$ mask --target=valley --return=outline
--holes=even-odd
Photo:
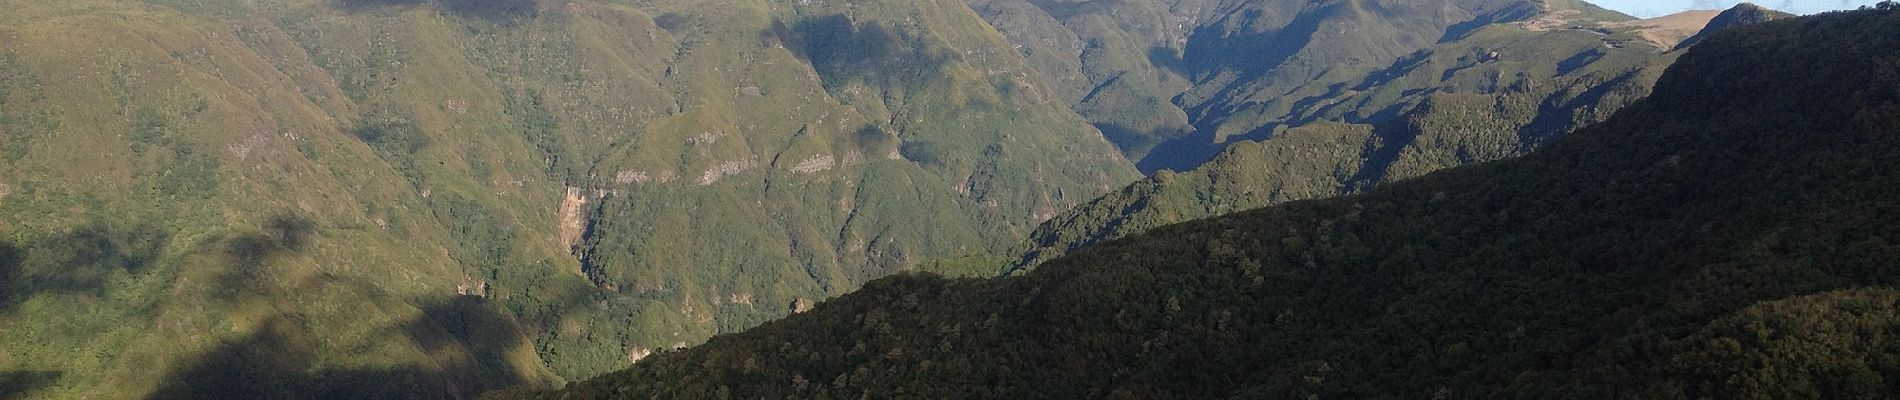
[[[1889,188],[1900,147],[1889,133],[1900,106],[1900,80],[1882,66],[1896,61],[1900,5],[1886,3],[1882,8],[1768,22],[1712,35],[1685,54],[1655,82],[1653,95],[1520,158],[1444,170],[1342,197],[1294,202],[1178,224],[1082,249],[1016,277],[949,279],[926,273],[887,277],[805,313],[551,392],[496,393],[492,398],[789,397],[1047,398],[1056,397],[1159,398],[1882,398],[1891,394],[1900,366],[1893,362],[1895,248]]]
[[[1480,373],[1529,368],[1516,350],[1472,350],[1505,330],[1617,361],[1621,352],[1558,333],[1582,320],[1501,319],[1530,325],[1431,325],[1435,349],[1387,335],[1389,324],[1423,318],[1488,323],[1478,282],[1523,288],[1617,280],[1630,297],[1586,299],[1648,313],[1689,312],[1697,325],[1647,314],[1612,321],[1720,331],[1805,306],[1882,300],[1878,268],[1807,282],[1812,290],[1748,291],[1699,309],[1632,300],[1676,297],[1659,281],[1710,289],[1731,282],[1728,268],[1580,278],[1560,267],[1609,262],[1526,238],[1561,237],[1623,263],[1665,256],[1660,243],[1781,260],[1883,255],[1879,242],[1780,243],[1775,229],[1737,230],[1735,241],[1693,242],[1682,224],[1718,209],[1769,219],[1761,204],[1672,197],[1685,214],[1647,215],[1626,201],[1660,201],[1632,191],[1593,195],[1587,188],[1679,188],[1694,184],[1763,201],[1797,202],[1734,184],[1825,160],[1749,165],[1720,155],[1759,149],[1701,136],[1689,120],[1755,132],[1770,124],[1725,118],[1738,109],[1715,91],[1778,105],[1820,100],[1698,81],[1690,67],[1760,83],[1773,71],[1816,70],[1815,80],[1761,85],[1866,96],[1781,121],[1827,139],[1879,123],[1881,92],[1826,86],[1851,74],[1741,50],[1804,41],[1855,56],[1842,65],[1882,65],[1880,10],[1801,18],[1752,5],[1642,20],[1577,0],[849,0],[0,0],[0,174],[0,398],[63,399],[618,397],[845,397],[1354,397],[1431,391],[1418,375],[1484,356],[1504,360],[1464,372],[1446,386],[1526,397],[1569,384],[1539,374],[1509,388]],[[1883,207],[1858,185],[1819,180],[1801,188],[1833,198],[1802,218],[1860,223],[1788,225],[1818,239],[1882,234],[1850,207]],[[1441,358],[1396,360],[1302,335],[1369,339]],[[1695,171],[1656,170],[1662,149],[1709,148]],[[1825,141],[1777,144],[1866,161],[1880,156]],[[1381,314],[1408,293],[1445,310]],[[1265,378],[1186,366],[1202,361],[1269,371]],[[1720,68],[1722,57],[1784,67],[1766,72]],[[1524,273],[1436,263],[1446,260],[1537,267]],[[1449,230],[1411,232],[1379,220],[1410,221]],[[1717,177],[1706,170],[1760,167],[1759,175]],[[1801,251],[1806,246],[1854,246],[1860,253]],[[1294,340],[1322,344],[1305,353],[1283,351]],[[1549,309],[1588,315],[1596,310],[1555,303]],[[1538,364],[1551,375],[1581,371]],[[1316,293],[1354,293],[1352,302]]]

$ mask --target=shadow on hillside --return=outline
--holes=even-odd
[[[284,274],[273,273],[280,264],[319,245],[319,226],[314,220],[287,212],[264,220],[253,230],[215,239],[202,251],[225,260],[229,270],[216,277],[220,299],[234,303],[278,293],[345,293],[378,304],[413,303],[420,312],[406,321],[370,327],[376,333],[348,340],[324,336],[334,331],[320,327],[350,322],[329,316],[320,321],[299,313],[279,314],[260,323],[247,336],[226,340],[201,354],[178,363],[164,375],[161,386],[149,399],[474,399],[484,391],[508,387],[546,385],[534,371],[525,371],[508,362],[510,351],[528,348],[526,336],[515,320],[479,296],[463,296],[422,299],[394,297],[373,281],[324,273],[286,284]],[[342,354],[356,354],[348,362],[363,365],[338,366]],[[392,345],[416,349],[392,349]]]
[[[459,296],[420,300],[391,297],[373,282],[324,274],[287,284],[278,282],[273,267],[320,244],[318,222],[291,212],[264,219],[254,228],[204,239],[186,255],[166,254],[175,234],[149,225],[121,228],[105,224],[89,224],[60,233],[16,241],[0,240],[0,314],[10,310],[24,300],[40,296],[108,296],[122,276],[151,273],[162,260],[184,257],[187,263],[209,261],[205,266],[221,272],[213,279],[219,301],[241,302],[273,293],[343,291],[379,304],[409,302],[420,310],[412,319],[375,328],[376,333],[353,341],[317,336],[331,332],[314,326],[352,322],[333,318],[319,322],[300,314],[282,314],[263,321],[247,335],[226,340],[197,355],[178,358],[162,376],[160,387],[148,397],[155,399],[377,399],[472,399],[485,390],[516,386],[546,385],[535,371],[524,371],[507,362],[511,350],[528,348],[527,340],[517,322],[481,297]],[[58,381],[60,372],[20,371],[0,373],[0,400],[22,399]],[[402,362],[385,365],[374,362],[386,344],[408,344],[417,350],[379,357]],[[334,354],[370,354],[352,359],[375,367],[339,367]]]
[[[1161,140],[1149,147],[1145,157],[1136,161],[1136,167],[1145,175],[1152,175],[1162,170],[1189,171],[1211,160],[1231,142],[1217,143],[1211,130],[1199,130]],[[1098,129],[1102,129],[1105,135],[1116,135],[1115,128],[1103,129],[1098,125]]]
[[[531,18],[538,15],[538,0],[332,0],[335,7],[346,12],[368,12],[391,8],[403,8],[427,5],[432,5],[442,11],[462,17],[479,19],[495,22],[508,22],[523,18]]]
[[[1150,157],[1155,147],[1171,140],[1193,134],[1188,129],[1163,127],[1155,129],[1144,129],[1109,123],[1093,124],[1104,136],[1108,140],[1126,154],[1133,154],[1142,155],[1143,160]],[[1147,174],[1151,174],[1156,171],[1143,171]]]
[[[457,296],[450,299],[424,307],[424,317],[404,324],[401,330],[428,353],[438,355],[435,360],[451,383],[463,382],[460,386],[474,390],[471,394],[478,394],[484,389],[495,389],[533,383],[524,380],[521,372],[507,362],[509,351],[527,346],[525,333],[515,320],[480,296]],[[443,357],[439,354],[457,354],[453,357]]]
[[[1184,77],[1189,77],[1192,73],[1187,66],[1181,50],[1175,48],[1163,46],[1153,46],[1147,52],[1146,56],[1151,65],[1170,71],[1177,75]]]
[[[294,314],[281,315],[265,321],[249,336],[227,341],[169,371],[147,399],[470,399],[488,390],[533,383],[521,378],[525,375],[504,361],[507,351],[525,346],[525,338],[511,319],[498,312],[481,298],[463,296],[422,305],[422,316],[392,328],[392,332],[416,343],[430,358],[427,363],[411,363],[369,368],[336,368],[328,355],[350,350],[324,347],[327,341],[308,330],[306,317]],[[389,341],[385,335],[370,340]],[[346,343],[330,346],[349,347],[354,345]]]
[[[153,225],[143,224],[127,228],[119,228],[101,223],[93,223],[64,232],[22,242],[0,241],[0,312],[8,311],[22,301],[40,294],[79,294],[103,296],[107,279],[116,274],[135,274],[145,271],[157,261],[172,238],[172,234]]]
[[[28,395],[57,381],[63,373],[55,371],[6,371],[0,373],[0,400],[26,399]]]
[[[333,0],[333,4],[338,8],[347,12],[362,12],[371,11],[384,8],[401,7],[411,7],[425,4],[428,0]]]
[[[1239,74],[1210,98],[1215,99],[1225,98],[1265,77],[1290,61],[1309,45],[1327,17],[1318,13],[1303,13],[1281,29],[1265,31],[1253,30],[1237,32],[1223,32],[1224,27],[1217,24],[1199,27],[1190,35],[1209,39],[1189,42],[1180,63],[1188,70],[1183,75],[1191,78],[1225,70],[1234,71]],[[1191,115],[1224,114],[1233,110],[1207,110],[1213,103],[1188,110]],[[1246,10],[1242,20],[1255,20],[1266,17],[1262,10]]]
[[[229,262],[231,269],[220,277],[218,283],[224,293],[248,292],[257,289],[258,280],[273,260],[303,251],[310,245],[317,228],[316,222],[306,217],[287,213],[271,217],[261,224],[258,231],[239,234],[217,241],[221,253]]]
[[[877,22],[855,21],[844,15],[831,15],[800,20],[794,25],[787,25],[782,21],[775,21],[770,29],[760,33],[761,40],[773,44],[781,44],[816,70],[827,88],[835,88],[854,80],[860,80],[869,85],[901,86],[926,83],[944,76],[944,67],[957,57],[954,53],[928,44],[923,40]]]
[[[437,0],[439,7],[446,11],[463,17],[484,19],[495,22],[503,22],[526,18],[532,18],[538,15],[538,0]]]
[[[0,312],[6,312],[27,299],[41,295],[70,295],[105,296],[108,282],[115,276],[135,275],[147,272],[163,258],[174,234],[155,225],[143,224],[122,228],[103,223],[92,223],[63,232],[22,241],[0,241]],[[293,214],[281,214],[266,220],[257,231],[213,240],[211,248],[199,250],[223,256],[230,261],[232,271],[221,278],[222,289],[229,291],[249,289],[269,262],[280,257],[302,251],[312,243],[317,226],[313,220]]]
[[[1528,151],[1542,146],[1555,140],[1566,132],[1580,128],[1578,120],[1570,116],[1571,112],[1541,112],[1531,122],[1520,127],[1518,133],[1521,151]],[[1591,87],[1561,104],[1561,110],[1596,110],[1598,104],[1603,104],[1605,98],[1618,94],[1619,91],[1630,90],[1632,82],[1640,79],[1641,70],[1632,70]]]
[[[224,240],[224,252],[235,261],[247,265],[257,265],[279,256],[300,252],[308,246],[317,227],[314,221],[306,217],[293,214],[281,214],[267,219],[259,228],[258,232],[239,235]]]
[[[325,370],[312,367],[317,360],[315,339],[305,334],[297,317],[289,316],[267,320],[248,337],[225,342],[167,374],[158,389],[148,395],[147,399],[308,399],[362,397],[351,394],[379,392],[377,398],[420,397],[420,386],[410,385],[421,377],[406,368],[346,370]]]

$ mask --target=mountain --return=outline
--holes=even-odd
[[[1793,17],[1793,15],[1765,8],[1752,3],[1742,3],[1721,13],[1711,20],[1704,29],[1681,43],[1678,48],[1691,46],[1704,40],[1715,33],[1733,27],[1751,25],[1778,19]]]
[[[467,398],[488,389],[520,385],[544,387],[621,368],[653,350],[693,345],[717,333],[741,330],[924,260],[1001,249],[1053,214],[1137,178],[1137,171],[1079,115],[1041,90],[1022,55],[965,4],[955,1],[786,2],[782,1],[290,0],[7,0],[0,16],[0,327],[0,377],[35,377],[28,396],[51,398]]]
[[[569,385],[563,392],[515,395],[526,398],[780,397],[1027,398],[1883,398],[1900,382],[1900,344],[1894,343],[1900,232],[1890,188],[1900,181],[1900,79],[1889,67],[1900,60],[1900,9],[1888,8],[1797,18],[1722,31],[1686,52],[1657,83],[1653,95],[1525,157],[1447,170],[1340,198],[1299,202],[1171,226],[1070,254],[1017,278],[949,279],[913,274],[882,279],[807,312],[690,349],[655,355],[625,371]]]
[[[1622,107],[1646,96],[1658,77],[1681,53],[1676,44],[1708,24],[1715,12],[1690,12],[1645,20],[1588,20],[1586,11],[1554,9],[1472,29],[1452,40],[1420,51],[1317,96],[1304,99],[1284,118],[1288,127],[1265,140],[1238,142],[1198,168],[1177,173],[1164,171],[1060,215],[1038,228],[1005,265],[1018,272],[1077,248],[1171,224],[1285,202],[1353,193],[1383,182],[1419,176],[1438,169],[1521,156],[1570,131],[1604,119]],[[994,271],[979,266],[960,270],[975,273]]]
[[[1138,161],[1148,157],[1153,146],[1192,131],[1186,115],[1171,99],[1188,88],[1190,83],[1180,68],[1179,55],[1201,19],[1220,1],[1192,0],[1087,1],[1083,2],[1007,0],[966,0],[967,4],[1006,37],[1031,65],[1031,71],[1053,96],[1083,115],[1131,160]]]
[[[1222,157],[1223,180],[1243,180],[1265,170],[1276,201],[1356,191],[1377,182],[1524,151],[1641,96],[1661,67],[1611,73],[1675,57],[1655,50],[1690,34],[1566,0],[1353,0],[877,1],[679,0],[0,0],[0,148],[0,327],[0,361],[0,397],[69,398],[465,398],[500,387],[553,387],[794,313],[900,270],[993,274],[1002,261],[958,255],[1020,254],[1019,239],[1038,228],[1104,223],[1057,215],[1137,180],[1143,168],[1179,178],[1215,152],[1278,154]],[[1266,192],[1250,186],[1196,214],[1239,210]],[[1094,227],[1083,237],[1056,230],[1079,246],[1112,235]],[[1491,101],[1514,111],[1500,116],[1469,116]],[[1334,168],[1260,170],[1275,162]],[[1486,123],[1483,135],[1442,127]],[[1281,180],[1328,190],[1295,191]],[[1120,236],[1147,222],[1117,224]]]
[[[1203,163],[1229,144],[1266,138],[1298,122],[1300,108],[1334,90],[1407,55],[1456,38],[1480,27],[1540,15],[1559,15],[1580,20],[1613,22],[1633,19],[1586,3],[1562,0],[1439,0],[1435,1],[1333,0],[1312,2],[1245,0],[1151,0],[1086,1],[966,0],[1025,54],[1033,70],[1064,100],[1096,126],[1145,172],[1188,169]]]

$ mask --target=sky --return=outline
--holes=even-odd
[[[1700,9],[1725,9],[1741,2],[1740,0],[1584,0],[1591,3],[1638,17],[1646,18],[1664,15],[1687,10]],[[1757,5],[1798,14],[1807,14],[1835,10],[1854,9],[1864,5],[1873,5],[1880,0],[1753,0]]]

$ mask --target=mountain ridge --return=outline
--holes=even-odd
[[[1155,175],[1063,214],[1037,228],[1028,241],[1004,256],[1005,271],[1020,271],[1083,246],[1164,225],[1293,200],[1327,197],[1360,191],[1382,182],[1413,177],[1442,168],[1519,156],[1571,130],[1605,118],[1619,108],[1641,98],[1681,51],[1673,50],[1680,26],[1693,23],[1695,16],[1593,23],[1579,17],[1588,13],[1544,6],[1533,11],[1503,11],[1513,22],[1466,28],[1444,42],[1400,59],[1296,104],[1284,118],[1289,127],[1256,143],[1241,141],[1196,169]],[[990,271],[976,266],[948,272],[982,274]]]
[[[1065,106],[1044,102],[1009,44],[959,1],[894,1],[812,5],[775,1],[580,1],[82,0],[55,2],[10,0],[0,18],[0,293],[0,325],[30,327],[0,331],[0,371],[55,371],[58,377],[32,395],[63,398],[196,397],[310,398],[341,395],[454,398],[514,385],[546,386],[623,367],[644,352],[691,344],[768,320],[916,262],[1001,247],[1054,212],[1137,176],[1115,148]],[[214,379],[224,369],[250,371],[259,381],[243,384]]]
[[[967,271],[944,257],[1005,253],[1045,222],[1138,178],[1150,155],[1238,154],[1220,175],[1173,174],[1176,180],[1241,180],[1252,162],[1290,164],[1269,176],[1278,202],[1515,152],[1519,143],[1545,140],[1647,93],[1648,72],[1614,73],[1651,57],[1636,28],[1555,29],[1546,41],[1517,35],[1524,18],[1561,13],[1557,21],[1626,21],[1628,17],[1574,1],[1480,0],[1286,2],[1253,0],[958,0],[817,2],[777,0],[0,0],[0,145],[0,327],[0,356],[0,398],[469,398],[500,387],[553,388],[802,311],[880,277],[907,270]],[[1535,50],[1548,43],[1606,49],[1576,58]],[[1221,213],[1246,207],[1229,197],[1196,213]],[[1508,122],[1483,114],[1488,109],[1513,109]]]
[[[1693,45],[1722,30],[1737,26],[1744,26],[1786,18],[1793,17],[1794,15],[1770,9],[1748,2],[1743,2],[1718,14],[1703,30],[1681,42],[1676,49],[1679,49]]]
[[[1449,169],[1341,198],[1301,201],[1166,227],[1071,254],[1018,278],[951,280],[921,274],[886,278],[808,312],[684,351],[662,354],[622,372],[570,385],[563,393],[519,394],[524,398],[616,398],[632,396],[881,396],[1213,398],[1305,397],[1766,398],[1879,398],[1900,375],[1892,356],[1893,261],[1900,259],[1887,188],[1900,179],[1900,142],[1887,133],[1900,122],[1900,78],[1876,67],[1898,59],[1900,11],[1874,10],[1789,19],[1725,31],[1689,51],[1661,80],[1653,96],[1524,158]]]

